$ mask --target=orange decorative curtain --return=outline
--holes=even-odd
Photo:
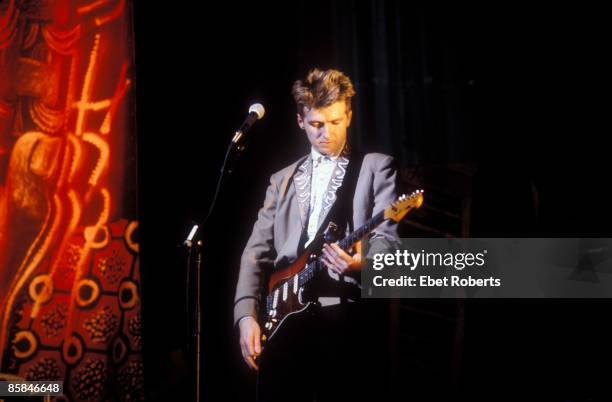
[[[27,380],[56,380],[64,382],[64,395],[56,400],[140,400],[144,398],[141,344],[140,284],[136,181],[136,140],[134,111],[132,7],[126,0],[0,0],[0,378],[17,376]]]

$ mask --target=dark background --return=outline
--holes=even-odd
[[[143,308],[147,391],[151,400],[183,399],[191,382],[184,352],[187,318],[185,304],[185,265],[178,245],[187,234],[193,221],[201,221],[207,212],[227,144],[253,101],[265,104],[266,116],[251,129],[251,145],[219,199],[214,218],[207,226],[203,270],[203,393],[207,400],[250,400],[255,380],[242,363],[232,325],[232,305],[240,254],[246,242],[271,174],[308,152],[307,141],[297,128],[290,85],[314,66],[342,69],[353,79],[357,92],[350,138],[362,150],[390,153],[407,172],[434,166],[471,166],[472,197],[469,235],[476,237],[531,236],[610,236],[609,147],[607,68],[604,63],[609,47],[603,10],[563,8],[446,6],[428,8],[401,1],[294,1],[290,2],[220,3],[166,5],[138,1],[135,12],[139,152],[139,200],[142,229]],[[528,399],[536,395],[559,401],[603,400],[612,360],[612,333],[607,324],[612,303],[607,300],[474,300],[462,301],[405,301],[390,328],[402,335],[389,357],[398,401],[425,391],[434,399]]]

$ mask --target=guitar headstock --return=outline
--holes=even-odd
[[[408,196],[403,194],[394,202],[390,206],[385,209],[384,214],[385,218],[394,220],[395,222],[399,222],[410,210],[414,208],[418,208],[422,205],[423,201],[423,190],[417,190]]]

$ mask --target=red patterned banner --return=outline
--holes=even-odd
[[[27,380],[58,380],[64,382],[64,395],[55,399],[63,401],[100,400],[140,400],[144,399],[141,343],[140,284],[136,181],[136,138],[134,122],[132,12],[130,3],[123,0],[43,0],[39,1],[9,0],[0,3],[0,379],[17,377]]]

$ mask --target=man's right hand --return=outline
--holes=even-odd
[[[259,325],[254,317],[246,317],[241,319],[239,323],[240,335],[240,344],[243,358],[247,365],[254,370],[258,370],[258,366],[255,361],[256,357],[260,355],[261,351],[261,331]]]

